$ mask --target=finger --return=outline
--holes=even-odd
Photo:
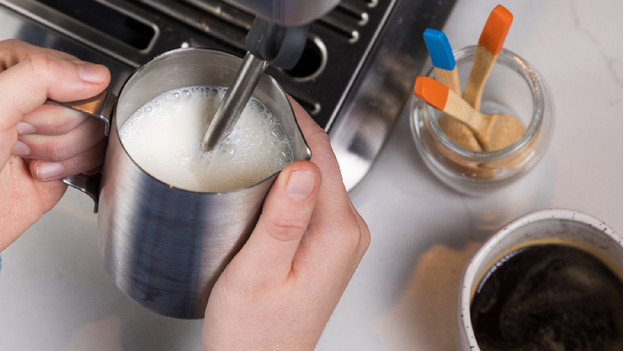
[[[9,39],[0,41],[0,72],[1,72],[15,65],[33,55],[45,54],[57,57],[66,60],[77,60],[76,57],[61,51],[39,47],[16,39]]]
[[[37,160],[30,161],[30,172],[37,180],[46,182],[61,179],[71,175],[82,173],[92,173],[91,171],[98,169],[101,165],[103,160],[106,148],[107,140],[102,140],[88,150],[68,159],[58,162],[52,162]]]
[[[62,135],[54,135],[24,134],[20,135],[18,143],[23,143],[27,147],[22,150],[21,156],[45,161],[61,161],[75,156],[90,148],[105,138],[104,129],[100,121],[94,118],[87,118],[79,125],[73,129]]]
[[[44,54],[35,54],[14,65],[0,74],[0,88],[4,92],[0,97],[0,101],[11,116],[21,116],[32,111],[49,99],[61,101],[68,101],[84,99],[94,96],[104,90],[110,80],[110,74],[106,66],[77,61],[71,61],[60,58],[54,55]]]
[[[91,117],[85,113],[78,111],[52,103],[46,103],[29,113],[23,116],[17,127],[19,134],[31,134],[54,135],[59,135],[64,134],[80,125],[86,120]]]
[[[320,172],[314,164],[306,161],[297,161],[285,167],[277,178],[265,201],[261,215],[255,228],[249,239],[235,259],[237,264],[245,266],[239,271],[247,272],[249,276],[242,276],[239,281],[244,285],[251,286],[282,283],[289,275],[291,270],[293,259],[306,230],[312,214],[320,181]]]

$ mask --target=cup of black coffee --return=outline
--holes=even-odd
[[[460,287],[458,317],[460,350],[622,350],[622,237],[603,222],[591,216],[577,211],[558,209],[550,209],[531,213],[514,221],[503,228],[487,241],[469,262],[463,274]]]

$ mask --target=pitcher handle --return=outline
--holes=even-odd
[[[62,182],[71,187],[78,190],[87,195],[94,201],[94,213],[98,212],[99,195],[99,191],[101,178],[101,173],[96,173],[91,175],[87,175],[82,173],[63,178]]]
[[[104,122],[105,134],[108,137],[110,130],[112,115],[114,109],[117,101],[117,97],[106,91],[103,92],[91,98],[87,99],[69,102],[60,102],[53,100],[49,100],[51,102],[70,109],[86,113],[89,115],[97,118]]]
[[[105,134],[108,137],[111,127],[112,114],[117,101],[117,96],[104,91],[97,96],[87,99],[70,102],[61,102],[50,100],[50,102],[78,111],[82,112],[99,119],[104,122]],[[99,193],[101,177],[101,173],[89,175],[81,173],[63,178],[62,182],[88,195],[94,202],[94,213],[98,213]]]

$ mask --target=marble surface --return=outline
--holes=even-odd
[[[371,246],[322,335],[316,350],[450,350],[456,346],[456,300],[459,278],[466,262],[485,240],[506,223],[528,212],[551,207],[569,208],[585,212],[603,220],[622,235],[622,2],[618,0],[591,2],[575,0],[479,1],[459,0],[444,29],[454,48],[475,44],[489,12],[500,2],[515,15],[505,46],[528,60],[542,73],[550,88],[555,106],[555,131],[549,150],[541,163],[519,182],[491,196],[480,198],[462,196],[443,185],[428,171],[418,155],[411,137],[407,113],[403,113],[373,169],[351,193],[355,205],[369,225],[372,237]],[[4,253],[0,277],[0,350],[200,350],[201,321],[184,321],[159,316],[140,307],[117,290],[103,269],[96,248],[95,219],[90,199],[70,189],[56,208],[45,216]]]

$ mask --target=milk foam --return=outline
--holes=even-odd
[[[121,142],[130,156],[142,169],[163,182],[187,190],[205,192],[223,192],[250,186],[277,172],[293,160],[293,152],[288,138],[275,115],[259,100],[252,97],[248,103],[230,136],[210,152],[202,152],[200,145],[208,120],[212,118],[228,88],[212,86],[193,86],[168,91],[148,102],[134,113],[122,126],[119,131]]]

